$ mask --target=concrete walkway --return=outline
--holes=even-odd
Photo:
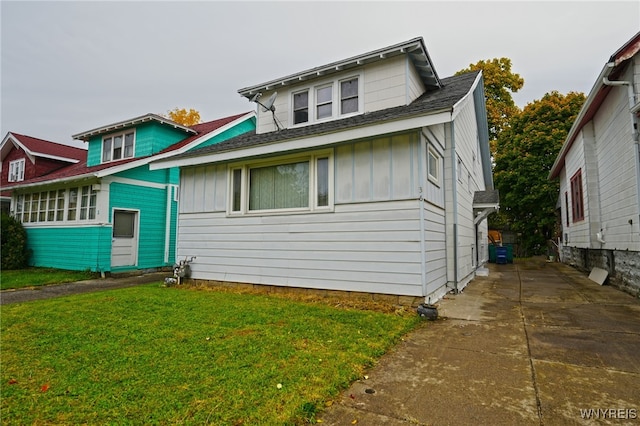
[[[129,287],[145,283],[156,282],[164,282],[165,277],[171,276],[173,272],[150,272],[152,273],[128,274],[113,275],[107,278],[101,278],[76,282],[42,286],[13,290],[4,290],[0,291],[0,305],[15,303],[25,302],[75,294]]]
[[[535,260],[530,262],[505,265],[489,265],[490,276],[476,278],[461,294],[449,296],[439,304],[440,320],[424,323],[407,337],[360,380],[356,382],[317,418],[327,425],[505,425],[640,424],[640,300],[609,286],[600,286],[569,266]]]

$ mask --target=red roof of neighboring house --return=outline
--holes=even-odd
[[[8,189],[42,183],[71,179],[75,177],[99,177],[99,172],[109,169],[117,169],[110,173],[122,171],[121,167],[131,163],[142,163],[138,165],[146,164],[153,158],[161,154],[165,154],[177,151],[186,146],[190,143],[207,134],[219,129],[228,124],[250,113],[243,113],[191,126],[198,134],[190,136],[172,145],[156,154],[144,157],[132,158],[110,162],[88,167],[86,163],[86,150],[83,150],[85,155],[84,159],[78,163],[67,166],[48,174],[20,182],[14,185],[6,185]],[[16,137],[22,136],[11,133]]]
[[[197,124],[189,127],[197,132],[197,134],[190,136],[179,142],[161,151],[160,153],[164,153],[174,151],[186,146],[197,139],[206,134],[216,130],[248,114],[249,113],[243,113],[211,121]]]
[[[37,138],[11,132],[11,135],[30,152],[27,153],[37,156],[57,157],[63,159],[68,159],[80,161],[86,161],[87,151],[86,149],[65,145]]]

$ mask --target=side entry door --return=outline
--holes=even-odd
[[[131,210],[114,210],[113,215],[113,229],[112,240],[111,263],[111,267],[133,266],[137,266],[138,240],[138,226],[139,212]]]

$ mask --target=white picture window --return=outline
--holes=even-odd
[[[331,190],[332,186],[331,157],[330,151],[307,156],[297,157],[286,157],[279,161],[262,162],[230,168],[230,194],[229,213],[233,215],[238,214],[244,214],[300,212],[330,209],[333,199]]]
[[[25,160],[24,158],[12,161],[9,163],[9,169],[8,182],[18,182],[24,180],[25,168]]]
[[[134,154],[135,134],[132,130],[121,134],[110,135],[103,138],[102,147],[102,162],[116,161],[127,158],[132,158]]]

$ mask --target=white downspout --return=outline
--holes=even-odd
[[[638,222],[640,227],[640,149],[638,128],[636,118],[634,113],[630,111],[632,138],[635,148],[635,153],[636,175],[638,214]],[[609,86],[627,86],[629,109],[632,110],[636,103],[633,82],[629,81],[615,80],[613,81],[608,79],[608,72],[603,78],[603,84]],[[609,62],[607,65],[610,71],[615,66],[615,62]]]

